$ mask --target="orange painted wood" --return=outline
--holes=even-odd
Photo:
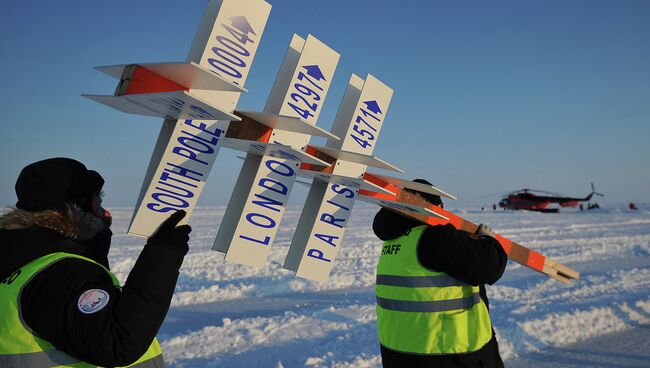
[[[406,211],[390,209],[432,226],[450,224],[456,228],[470,233],[474,233],[479,229],[477,225],[437,206],[431,205],[420,196],[384,182],[383,182],[370,174],[366,174],[365,178],[372,182],[396,193],[395,195],[374,192],[360,189],[359,194],[371,197],[377,199],[415,205],[429,209],[449,219],[449,220],[442,219],[437,217],[421,215]],[[543,272],[546,257],[539,253],[518,244],[502,236],[497,234],[496,238],[511,260],[538,271]]]
[[[145,68],[138,65],[128,65],[125,69],[121,80],[115,95],[125,95],[149,93],[154,93],[180,91],[189,91],[189,88],[176,83],[157,74]]]
[[[333,157],[332,157],[310,145],[307,145],[305,151],[308,154],[312,156],[327,162],[331,166],[316,165],[318,164],[302,163],[300,165],[300,169],[331,174],[333,171],[337,160]]]

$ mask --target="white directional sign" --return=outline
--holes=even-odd
[[[226,260],[237,263],[259,267],[264,264],[276,234],[298,170],[299,162],[293,159],[253,155],[249,154],[246,158],[217,235],[213,249],[227,253]],[[304,40],[297,36],[293,38],[277,79],[264,109],[265,113],[296,117],[307,123],[315,125],[323,105],[339,59],[339,54],[311,35]],[[305,148],[310,136],[305,134],[276,128],[272,130],[268,142],[291,146],[297,149]]]
[[[231,120],[240,119],[216,120],[214,114],[201,119],[187,120],[166,119],[162,127],[143,184],[129,229],[129,234],[148,237],[171,212],[182,209],[191,214],[200,196]],[[237,86],[243,87],[255,55],[272,6],[262,0],[210,0],[189,53],[187,60]],[[186,92],[229,113],[233,112],[240,96],[240,91],[211,90],[195,88]],[[193,78],[192,74],[181,74],[178,78]]]
[[[167,119],[208,119],[213,120],[217,119],[231,121],[240,120],[237,116],[214,107],[191,93],[186,91],[175,91],[173,92],[153,93],[116,96],[109,96],[85,95],[89,98],[127,113],[157,117],[161,117]]]
[[[398,211],[447,218],[415,203],[403,203],[407,195],[397,198],[402,189],[451,197],[437,188],[397,178],[366,172],[367,166],[401,172],[399,168],[372,155],[393,94],[391,89],[370,74],[364,80],[352,74],[331,132],[316,126],[340,57],[338,53],[311,35],[304,39],[294,34],[263,112],[235,110],[254,58],[271,9],[265,0],[209,0],[186,61],[174,62],[109,65],[96,69],[119,80],[114,95],[83,95],[90,99],[127,113],[165,118],[144,179],[129,229],[129,234],[148,238],[170,214],[184,209],[188,214],[183,221],[187,222],[201,194],[218,152],[222,146],[248,152],[212,248],[225,253],[227,261],[259,267],[265,263],[284,213],[297,174],[314,179],[284,266],[304,278],[326,282],[336,258],[353,205],[358,198]],[[324,148],[308,144],[311,135],[328,138]]]
[[[334,177],[326,181],[314,180],[285,261],[284,268],[295,271],[298,276],[322,282],[327,280],[341,244],[345,228],[361,185],[353,182],[354,186],[346,186]],[[332,149],[342,149],[340,153],[325,149],[336,162],[331,174],[362,180],[368,163],[374,163],[371,157],[394,91],[370,74],[364,80],[352,74],[331,133],[343,138],[339,141],[328,140],[327,146]],[[352,153],[368,155],[366,160],[362,160]],[[384,168],[392,168],[391,164]]]

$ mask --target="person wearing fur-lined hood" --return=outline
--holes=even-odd
[[[104,179],[95,171],[89,170],[80,162],[67,158],[53,158],[29,164],[21,172],[16,183],[17,202],[15,207],[5,210],[0,217],[0,343],[0,367],[95,366],[119,366],[160,367],[164,365],[160,347],[155,337],[169,308],[181,265],[188,250],[190,226],[177,226],[185,214],[182,210],[172,214],[148,240],[123,286],[110,271],[108,256],[112,234],[110,213],[101,206]]]

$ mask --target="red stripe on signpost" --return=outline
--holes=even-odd
[[[190,89],[163,77],[141,66],[137,65],[132,73],[127,90],[124,94],[127,95],[133,94],[154,93],[180,91],[188,91]]]
[[[366,190],[359,190],[359,194],[376,199],[392,202],[415,205],[426,208],[443,216],[450,220],[446,220],[438,217],[421,215],[402,210],[395,210],[432,226],[450,224],[457,229],[472,233],[475,233],[479,226],[437,206],[427,204],[420,198],[414,197],[408,192],[402,192],[403,189],[388,183],[378,178],[371,174],[366,173],[364,178],[368,181],[385,189],[389,190],[395,194],[380,193]],[[579,277],[579,273],[567,268],[572,274],[566,273],[561,277],[550,271],[545,272],[544,268],[547,258],[543,255],[535,251],[520,245],[496,233],[495,237],[509,257],[514,261],[537,271],[544,273],[565,283],[569,282],[571,278],[576,279]],[[559,265],[563,267],[567,266]]]
[[[535,250],[530,250],[529,252],[528,259],[526,263],[526,265],[532,268],[541,272],[544,270],[545,261],[546,257],[534,251]]]

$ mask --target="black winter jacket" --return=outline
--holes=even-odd
[[[149,241],[144,247],[121,291],[113,285],[111,278],[101,267],[84,260],[69,258],[58,261],[41,272],[25,286],[21,295],[21,312],[26,323],[36,335],[50,342],[59,350],[89,363],[107,367],[128,365],[135,361],[146,351],[156,335],[167,313],[186,250],[182,250],[159,241],[155,243]],[[73,208],[65,215],[57,211],[30,212],[14,209],[0,217],[0,280],[4,278],[30,261],[54,252],[65,252],[84,256],[108,267],[108,253],[112,232],[97,219],[86,212]],[[78,304],[80,295],[90,289],[102,289],[110,295],[108,303],[102,310],[89,314],[81,313]]]
[[[500,245],[494,238],[487,236],[478,236],[457,230],[451,225],[427,227],[422,235],[418,244],[417,253],[420,264],[433,271],[443,272],[470,285],[480,286],[480,295],[489,309],[489,303],[484,284],[493,284],[503,275],[507,262],[507,255]],[[493,337],[484,347],[475,352],[464,354],[434,355],[413,355],[396,352],[381,345],[383,367],[407,367],[411,368],[428,367],[446,368],[457,367],[504,367],[499,354],[497,342],[493,332]],[[386,209],[381,209],[374,218],[373,229],[376,236],[384,241],[402,236],[410,229],[422,223]]]

